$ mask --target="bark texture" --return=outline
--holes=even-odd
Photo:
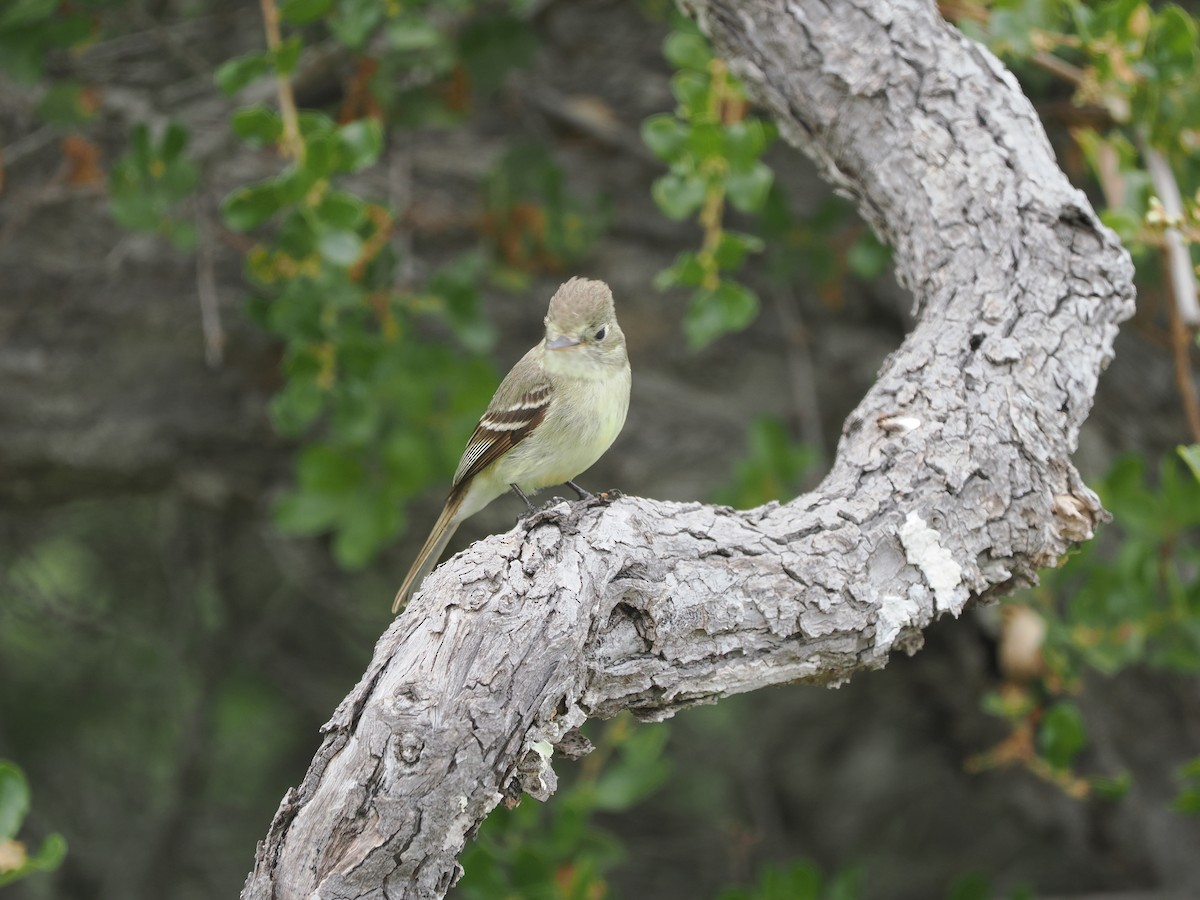
[[[977,599],[1030,583],[1106,515],[1069,460],[1121,320],[1133,312],[1132,264],[1116,240],[1058,168],[1040,123],[1012,77],[990,54],[945,24],[928,1],[749,0],[686,4],[789,141],[812,156],[894,249],[897,275],[914,296],[920,320],[846,424],[834,466],[818,490],[787,503],[747,511],[633,498],[550,507],[508,533],[481,541],[436,570],[409,608],[380,639],[368,671],[325,726],[323,742],[301,786],[285,795],[243,892],[243,898],[442,897],[456,879],[462,844],[495,805],[525,792],[544,800],[556,789],[551,753],[587,750],[574,730],[587,718],[630,709],[644,719],[661,719],[686,706],[783,682],[838,683],[860,669],[882,667],[893,649],[915,650],[928,623]]]

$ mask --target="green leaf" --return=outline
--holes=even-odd
[[[706,184],[700,177],[692,175],[688,176],[675,172],[671,172],[655,180],[652,187],[652,195],[660,210],[671,219],[682,220],[694,213],[703,204],[706,193]]]
[[[299,35],[293,35],[283,41],[275,52],[270,54],[273,68],[278,75],[289,76],[294,73],[297,67],[302,47],[302,42]]]
[[[325,16],[332,9],[334,0],[284,0],[280,7],[280,16],[284,21],[294,24],[304,24]]]
[[[432,49],[441,46],[445,39],[441,31],[429,20],[414,15],[396,19],[389,23],[385,32],[388,44],[392,50],[399,52],[408,52]]]
[[[1131,210],[1109,207],[1100,211],[1100,218],[1104,224],[1115,231],[1123,242],[1127,244],[1134,242],[1141,232],[1142,222],[1141,216]]]
[[[667,778],[670,768],[662,755],[668,735],[666,729],[641,726],[623,745],[620,757],[615,763],[608,766],[595,782],[594,809],[611,812],[627,810],[653,793]]]
[[[748,169],[762,154],[777,134],[774,125],[757,118],[747,118],[724,127],[725,135],[724,140],[725,152],[731,167],[735,169]]]
[[[1038,736],[1041,751],[1050,763],[1059,768],[1068,768],[1075,757],[1086,744],[1086,734],[1081,714],[1076,705],[1068,701],[1061,701],[1048,709],[1041,720]]]
[[[30,799],[28,784],[22,771],[14,764],[5,760],[0,760],[0,842],[15,838],[28,812]]]
[[[818,457],[813,447],[793,441],[786,425],[780,419],[764,416],[754,421],[747,432],[747,454],[735,465],[733,482],[714,494],[713,501],[741,509],[756,507],[773,500],[783,500],[795,496],[802,486],[805,475],[811,470]]]
[[[169,164],[179,159],[187,146],[189,138],[188,130],[182,125],[172,120],[167,126],[160,143],[160,156],[164,163]]]
[[[197,244],[198,236],[197,228],[193,222],[168,220],[165,225],[165,234],[175,246],[181,250],[188,251],[193,250]]]
[[[85,102],[85,95],[83,86],[75,82],[58,82],[51,86],[38,104],[37,115],[42,121],[52,124],[72,126],[86,123],[95,117],[97,111]]]
[[[686,251],[679,254],[672,266],[659,272],[655,277],[653,283],[656,289],[661,291],[677,285],[699,286],[703,283],[706,273],[695,252]]]
[[[231,96],[252,82],[265,75],[271,70],[271,63],[267,53],[260,51],[229,60],[218,68],[215,75],[215,82],[220,90]]]
[[[538,50],[538,41],[529,27],[523,22],[511,15],[499,14],[481,16],[469,22],[461,31],[458,42],[459,53],[473,84],[485,90],[498,88],[509,71],[515,68],[526,68],[532,65]]]
[[[761,209],[764,204],[773,180],[773,172],[767,165],[759,161],[747,170],[740,171],[736,170],[730,172],[726,180],[726,189],[727,195],[734,206],[744,212],[755,212]]]
[[[188,139],[188,131],[176,123],[169,123],[160,141],[153,140],[147,127],[139,125],[131,134],[130,149],[114,166],[109,177],[109,208],[115,220],[124,227],[134,230],[155,232],[166,236],[179,243],[186,242],[190,226],[173,217],[174,208],[193,192],[199,179],[199,168],[183,155]]]
[[[861,870],[856,867],[850,867],[835,874],[830,880],[823,900],[860,900],[863,895],[861,886],[862,879]]]
[[[26,857],[22,863],[16,868],[0,872],[0,886],[8,885],[27,876],[36,872],[52,871],[57,868],[65,857],[67,847],[66,842],[60,834],[50,834],[43,842],[40,848],[35,854]]]
[[[744,328],[756,317],[759,305],[757,296],[749,289],[733,281],[723,280],[716,289],[702,289],[696,292],[685,316],[683,327],[692,349],[701,349],[723,334]]]
[[[306,140],[319,136],[329,136],[335,133],[338,127],[336,122],[329,116],[323,113],[310,110],[303,110],[298,113],[298,126],[301,136]]]
[[[350,193],[330,191],[322,199],[315,211],[320,225],[333,229],[348,230],[356,230],[366,217],[366,203]]]
[[[51,871],[57,868],[66,856],[67,848],[67,842],[60,834],[52,833],[46,837],[38,851],[29,860],[27,864],[27,871]]]
[[[238,231],[247,231],[267,221],[281,209],[279,186],[273,181],[265,181],[238,189],[229,195],[222,204],[222,212],[229,227]]]
[[[330,230],[322,233],[318,236],[317,249],[321,256],[329,262],[341,266],[348,267],[356,263],[362,254],[363,246],[363,241],[355,232],[346,230]]]
[[[847,253],[847,264],[851,272],[858,277],[865,280],[873,280],[880,277],[886,272],[891,260],[891,248],[879,242],[872,232],[866,232],[853,243]]]
[[[317,443],[309,445],[300,454],[297,464],[297,473],[300,484],[305,490],[317,492],[338,493],[349,491],[361,483],[363,476],[362,466],[358,461],[337,447],[326,444]]]
[[[754,235],[739,233],[726,230],[722,232],[720,240],[714,252],[715,258],[718,265],[722,270],[735,271],[742,265],[747,253],[761,252],[765,245],[762,239]]]
[[[693,124],[687,137],[686,148],[698,162],[713,157],[723,158],[725,154],[725,131],[721,125],[711,122],[698,122]]]
[[[1195,444],[1188,446],[1181,445],[1176,448],[1179,456],[1187,465],[1197,480],[1200,481],[1200,444]]]
[[[679,69],[690,69],[707,72],[712,54],[705,39],[697,34],[672,31],[663,42],[663,54],[673,66]]]
[[[51,50],[73,48],[90,38],[97,30],[94,17],[83,13],[74,14],[67,11],[67,6],[58,1],[52,5],[56,8],[45,14],[44,0],[18,0],[16,5],[8,5],[0,20],[0,67],[22,81],[33,82],[43,76],[46,60]]]
[[[1116,775],[1105,777],[1095,777],[1091,779],[1091,784],[1096,796],[1109,800],[1118,800],[1127,794],[1132,785],[1132,775],[1128,772],[1122,772]]]
[[[729,889],[720,894],[718,900],[822,900],[822,875],[816,865],[808,861],[802,861],[787,868],[772,866],[766,866],[760,871],[757,883],[754,888],[748,890],[739,888]]]
[[[320,415],[325,405],[327,394],[312,378],[299,378],[289,373],[289,378],[283,390],[272,399],[270,408],[272,420],[279,431],[286,436],[297,437],[310,427]]]
[[[339,565],[349,570],[359,569],[366,565],[383,546],[397,533],[401,520],[399,507],[384,491],[372,490],[368,488],[356,493],[351,500],[351,505],[334,539],[333,550]]]
[[[350,172],[355,172],[374,164],[380,155],[383,143],[383,135],[380,123],[371,117],[350,122],[338,129],[338,139],[342,152],[341,167]]]
[[[327,178],[339,171],[345,171],[340,143],[334,133],[317,133],[305,138],[305,154],[302,167],[298,170],[314,181]],[[297,201],[303,197],[303,193],[290,199]]]
[[[648,118],[642,123],[641,134],[644,142],[655,155],[666,162],[671,162],[677,157],[684,146],[688,135],[688,127],[674,116],[668,113],[661,113]]]
[[[698,118],[707,115],[711,86],[711,78],[694,71],[681,71],[672,76],[670,83],[672,92],[679,104],[685,118]]]
[[[131,162],[140,174],[148,175],[155,155],[149,126],[144,123],[139,123],[132,131],[130,141],[130,150],[129,157]]]
[[[283,533],[308,536],[331,530],[341,518],[345,504],[342,495],[298,490],[283,497],[275,507],[274,516],[276,525]]]
[[[947,896],[947,900],[991,900],[992,894],[988,878],[981,874],[973,873],[960,878],[951,886]]]
[[[11,28],[18,26],[34,24],[49,18],[56,12],[60,4],[60,0],[14,0],[0,15],[0,27]]]
[[[1177,772],[1177,778],[1185,783],[1184,789],[1172,805],[1172,809],[1182,813],[1200,815],[1200,756],[1198,756],[1183,765]]]
[[[341,43],[352,50],[360,48],[383,18],[385,10],[384,5],[376,0],[341,0],[337,8],[337,14],[327,22],[330,28]]]
[[[241,139],[258,146],[265,146],[277,143],[282,135],[283,128],[280,116],[273,111],[262,105],[239,108],[234,113],[232,119],[233,130]]]

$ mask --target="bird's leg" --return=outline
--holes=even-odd
[[[577,493],[579,500],[594,500],[595,496],[574,482],[574,481],[569,480],[564,483]]]
[[[534,512],[535,508],[529,498],[516,483],[510,483],[510,487],[516,494],[526,505],[530,513]],[[520,522],[522,517],[519,516],[517,521]]]

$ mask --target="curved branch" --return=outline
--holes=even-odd
[[[943,612],[958,615],[970,600],[1030,583],[1106,515],[1068,460],[1120,322],[1132,312],[1132,269],[1127,254],[1057,167],[1039,121],[1011,75],[986,51],[943,23],[927,0],[714,1],[689,4],[720,51],[792,142],[814,157],[894,248],[898,276],[915,296],[920,320],[846,424],[834,468],[816,492],[749,511],[628,498],[608,504],[560,504],[505,534],[479,542],[437,570],[408,610],[381,638],[367,673],[324,728],[324,741],[299,789],[288,792],[260,849],[243,897],[441,897],[456,879],[462,844],[495,805],[524,791],[544,800],[556,788],[550,749],[580,752],[574,730],[587,718],[629,709],[645,719],[661,719],[688,705],[784,681],[837,682],[861,669],[882,667],[892,649],[919,647],[922,629]]]

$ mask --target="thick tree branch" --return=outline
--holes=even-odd
[[[497,803],[524,791],[543,799],[555,788],[550,748],[576,746],[571,734],[588,716],[607,716],[627,707],[645,719],[664,718],[683,706],[786,681],[835,682],[884,663],[893,648],[917,648],[923,628],[945,611],[957,615],[970,600],[1031,582],[1106,515],[1068,460],[1120,322],[1133,310],[1129,257],[1059,170],[1035,113],[1014,80],[990,54],[949,27],[924,0],[751,0],[690,3],[720,52],[794,143],[815,158],[895,250],[896,272],[915,297],[920,323],[880,371],[879,380],[846,423],[835,465],[817,492],[747,512],[631,498],[604,505],[559,505],[508,533],[481,541],[436,571],[412,605],[380,639],[368,672],[325,727],[323,743],[300,788],[288,792],[260,849],[243,897],[441,897],[455,880],[463,842]]]

